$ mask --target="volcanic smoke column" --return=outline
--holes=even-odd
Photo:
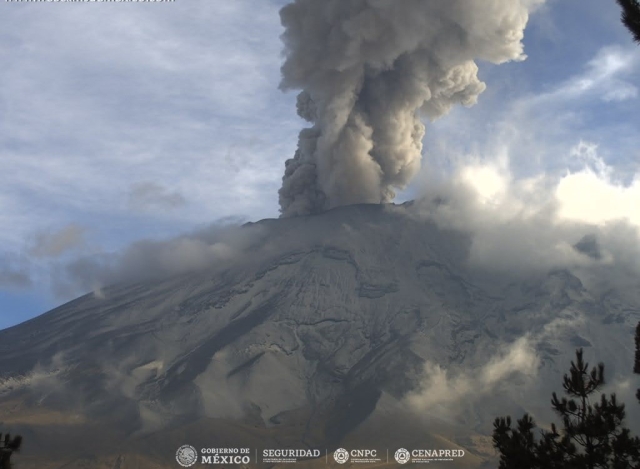
[[[282,187],[279,192],[282,217],[316,213],[340,205],[389,202],[395,197],[394,188],[404,188],[420,168],[422,145],[425,129],[421,116],[433,120],[447,113],[454,104],[473,105],[487,86],[477,78],[476,58],[496,63],[524,59],[522,40],[530,11],[545,0],[297,0],[281,9],[286,60],[282,68],[281,90],[301,89],[297,102],[298,114],[314,125],[301,131],[296,155],[287,161]]]

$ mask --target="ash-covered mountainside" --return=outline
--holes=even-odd
[[[121,461],[134,461],[142,467],[165,467],[142,460],[171,462],[177,444],[296,447],[332,447],[376,435],[381,439],[369,445],[411,444],[410,437],[424,442],[431,437],[463,446],[480,463],[486,456],[478,439],[489,431],[493,416],[528,411],[544,419],[550,390],[560,390],[561,377],[576,347],[583,347],[598,361],[604,361],[611,376],[631,376],[632,330],[640,317],[637,305],[628,305],[613,292],[595,296],[567,269],[521,277],[484,273],[467,265],[473,236],[445,229],[412,214],[407,206],[360,205],[335,209],[316,216],[263,221],[240,228],[253,231],[251,246],[235,259],[205,271],[168,279],[106,288],[99,295],[89,294],[25,323],[0,332],[0,421],[26,436],[25,467],[61,467],[36,462],[45,455],[51,461],[85,461],[88,467],[129,467]],[[66,444],[60,435],[76,435],[83,443]]]

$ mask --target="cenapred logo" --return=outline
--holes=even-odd
[[[411,457],[410,453],[407,449],[403,448],[400,448],[395,452],[394,457],[396,461],[400,464],[405,464],[409,462]]]
[[[176,455],[176,459],[179,464],[183,467],[188,467],[193,466],[197,462],[198,458],[198,453],[196,449],[192,446],[188,445],[183,445],[177,450]]]
[[[334,452],[333,456],[335,460],[338,464],[345,464],[349,459],[349,454],[347,450],[343,448],[339,448]]]

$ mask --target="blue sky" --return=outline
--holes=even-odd
[[[63,266],[79,257],[117,252],[136,240],[169,238],[227,218],[253,220],[278,217],[278,194],[285,160],[294,154],[299,130],[304,124],[295,113],[295,93],[282,94],[278,89],[282,59],[278,10],[286,1],[264,0],[177,0],[172,3],[2,3],[0,13],[0,217],[0,328],[8,327],[42,313],[83,293],[57,281]],[[480,62],[480,76],[489,86],[474,108],[459,108],[427,127],[424,168],[413,184],[398,196],[399,202],[419,195],[435,173],[442,173],[464,161],[508,161],[509,173],[517,179],[543,174],[568,174],[589,165],[606,178],[601,211],[610,210],[605,201],[618,200],[631,217],[640,200],[633,185],[640,170],[639,114],[640,50],[619,21],[619,10],[614,0],[550,0],[532,16],[524,38],[528,60],[496,66]]]

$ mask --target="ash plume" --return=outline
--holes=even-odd
[[[445,114],[456,104],[472,106],[487,86],[479,80],[476,59],[497,63],[525,59],[522,41],[529,14],[542,0],[296,0],[280,10],[281,21],[285,29],[283,37],[286,59],[282,69],[281,90],[301,89],[297,102],[298,114],[313,125],[301,131],[295,156],[288,160],[279,195],[282,216],[296,216],[320,212],[340,205],[389,202],[396,196],[394,190],[404,188],[420,168],[425,128],[421,116],[433,120]]]

